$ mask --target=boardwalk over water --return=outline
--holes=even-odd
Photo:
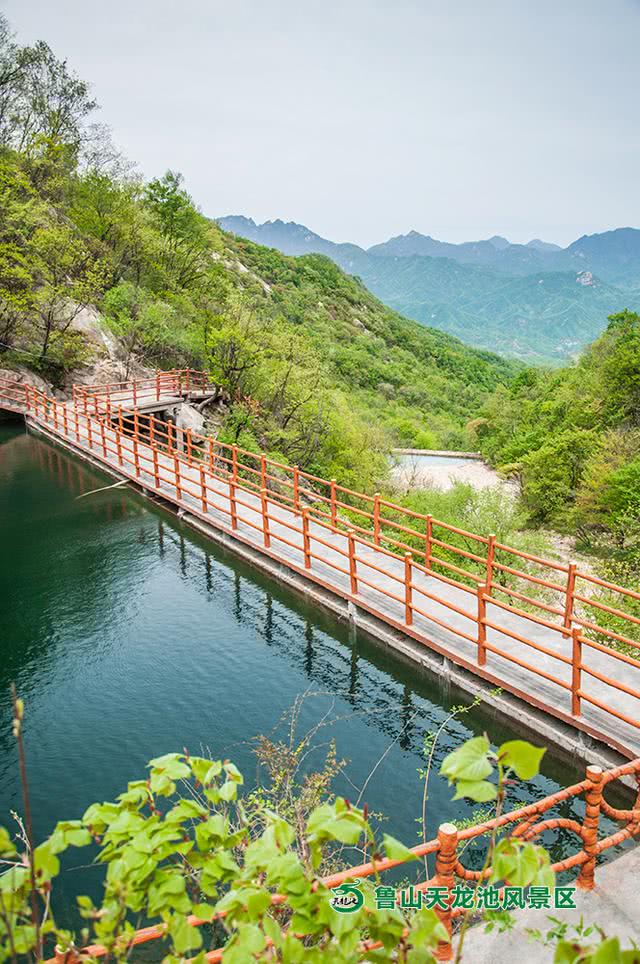
[[[25,413],[28,422],[161,498],[357,606],[461,666],[543,710],[594,735],[631,758],[640,755],[640,662],[633,656],[617,654],[603,645],[577,642],[570,629],[564,632],[496,599],[483,595],[480,613],[475,591],[429,572],[425,568],[353,531],[337,516],[330,520],[315,517],[301,502],[289,507],[277,493],[230,474],[230,460],[218,449],[206,460],[202,449],[184,452],[184,439],[169,435],[169,452],[143,431],[135,412],[168,407],[195,393],[204,398],[208,386],[187,386],[166,380],[136,392],[124,386],[107,395],[79,390],[72,401],[52,403],[33,390],[23,396],[17,389],[10,400],[0,384],[0,406]],[[124,424],[121,409],[127,410]]]

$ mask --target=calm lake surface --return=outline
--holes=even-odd
[[[452,706],[470,699],[427,677],[224,551],[193,534],[174,517],[127,490],[112,489],[78,499],[79,495],[114,481],[19,427],[0,426],[0,653],[0,823],[11,826],[10,809],[22,811],[15,749],[11,735],[10,682],[14,680],[26,705],[25,737],[36,837],[47,835],[57,820],[79,817],[90,802],[113,798],[131,779],[139,779],[149,758],[183,748],[233,759],[252,785],[258,776],[252,741],[259,733],[288,740],[290,710],[298,699],[297,737],[322,721],[314,742],[321,745],[310,761],[319,763],[331,738],[349,763],[335,790],[389,816],[384,829],[410,844],[417,843],[423,786],[418,776],[425,735],[439,726]],[[523,735],[494,719],[481,707],[448,725],[436,752],[436,761],[462,740],[486,730],[495,742]],[[583,767],[548,751],[540,778],[511,792],[511,803],[539,798],[582,777]],[[452,814],[451,790],[435,771],[430,782],[429,836]],[[67,868],[63,888],[67,896],[92,889],[93,870]],[[473,808],[456,801],[455,817],[470,816]],[[556,853],[563,853],[567,842],[556,836]]]

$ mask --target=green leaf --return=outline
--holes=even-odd
[[[148,766],[152,771],[152,773],[161,773],[173,780],[186,779],[191,775],[191,769],[184,761],[184,754],[173,753],[162,756],[149,761]]]
[[[244,783],[243,777],[240,771],[236,767],[233,763],[228,761],[224,763],[224,769],[230,779],[240,784]]]
[[[488,758],[488,753],[490,745],[487,737],[481,736],[470,739],[457,749],[446,756],[441,765],[440,772],[452,782],[459,780],[474,781],[482,780],[491,774],[493,769],[492,765]]]
[[[538,774],[540,762],[546,751],[546,748],[540,748],[522,740],[512,740],[502,744],[498,751],[499,758],[503,764],[510,767],[520,779],[525,780],[531,779]]]
[[[200,928],[191,926],[188,922],[187,917],[180,914],[174,914],[171,919],[169,925],[169,932],[173,941],[174,948],[178,954],[183,955],[187,952],[199,948],[202,944],[202,937]]]
[[[417,859],[415,854],[407,847],[402,843],[390,835],[384,834],[383,839],[383,846],[387,857],[392,860],[410,861]]]
[[[524,887],[532,884],[540,886],[553,886],[555,882],[555,876],[550,866],[549,856],[544,848],[535,844],[512,838],[504,838],[498,842],[494,851],[492,862],[492,881],[505,880],[511,885]]]
[[[16,853],[16,849],[12,841],[9,833],[5,828],[0,826],[0,856],[5,858],[14,856]]]
[[[197,757],[190,757],[190,763],[192,771],[197,780],[205,787],[209,785],[222,771],[222,761],[212,761],[205,758]]]
[[[40,885],[45,881],[49,881],[59,873],[60,865],[58,858],[54,855],[50,842],[46,841],[34,850],[34,863],[37,883]]]
[[[197,801],[189,799],[181,799],[179,803],[169,810],[164,819],[168,822],[181,822],[186,819],[204,816],[208,813],[207,809]]]
[[[466,781],[468,780],[461,780],[456,783],[456,792],[452,800],[460,799],[466,797],[471,799],[479,803],[488,802],[497,798],[497,786],[485,780]]]
[[[219,789],[219,797],[224,801],[228,802],[236,799],[237,793],[237,788],[238,784],[232,780],[227,780]]]

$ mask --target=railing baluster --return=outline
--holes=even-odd
[[[201,465],[199,472],[200,472],[201,497],[202,505],[202,510],[205,515],[208,511],[207,500],[206,486],[206,482],[204,469]]]
[[[432,569],[432,533],[433,523],[432,516],[429,514],[426,519],[426,532],[425,567],[428,571]]]
[[[581,697],[580,693],[581,685],[582,655],[582,651],[581,628],[577,626],[572,629],[572,676],[571,687],[572,707],[571,711],[573,716],[579,716],[581,713]]]
[[[160,488],[159,463],[158,454],[158,450],[154,447],[152,451],[153,453],[153,460],[154,476],[156,490]]]
[[[451,960],[453,956],[451,940],[452,928],[452,921],[451,908],[453,896],[452,892],[455,882],[455,870],[457,859],[457,853],[458,831],[454,824],[444,823],[439,826],[437,836],[439,847],[437,852],[435,865],[436,873],[436,886],[443,887],[448,890],[447,909],[436,907],[436,913],[449,934],[449,941],[439,941],[435,954],[436,960],[443,961]]]
[[[303,542],[303,551],[305,568],[310,569],[311,565],[310,532],[309,534],[309,510],[305,508],[302,512]]]
[[[297,464],[293,468],[293,496],[294,510],[299,513],[300,510],[299,483],[299,468]]]
[[[413,556],[411,552],[406,552],[404,557],[405,567],[405,624],[411,626],[413,621],[412,602],[412,564]]]
[[[180,480],[180,463],[177,455],[174,455],[174,464],[175,482],[176,498],[181,501],[182,495]]]
[[[486,565],[485,582],[485,594],[489,596],[491,595],[493,579],[495,552],[496,534],[490,534],[488,539]]]
[[[332,479],[330,482],[330,492],[331,514],[331,522],[334,530],[337,530],[337,517],[336,494],[336,479]]]
[[[349,567],[350,581],[350,588],[353,595],[357,594],[358,590],[357,576],[356,559],[355,538],[355,534],[354,530],[350,529],[347,534],[348,542]]]
[[[380,542],[380,493],[376,492],[374,495],[373,516],[373,525],[374,543],[379,546]]]
[[[568,569],[565,597],[564,627],[568,629],[571,625],[573,617],[575,584],[576,576],[576,564],[570,562]]]
[[[478,629],[477,638],[477,659],[478,665],[483,666],[486,664],[486,627],[485,623],[486,615],[486,603],[485,599],[486,587],[483,583],[477,583],[477,625]]]
[[[590,784],[585,793],[585,814],[582,825],[583,831],[584,850],[588,857],[587,861],[583,864],[576,882],[577,887],[586,890],[593,890],[596,865],[598,834],[603,788],[603,769],[596,765],[589,765],[586,770],[586,778]]]
[[[261,497],[263,524],[264,545],[268,548],[270,547],[270,537],[268,511],[267,492],[266,487],[262,487],[260,493]]]
[[[235,488],[236,490],[236,484],[232,478],[229,482],[229,496],[232,530],[237,530],[238,521],[236,497]]]

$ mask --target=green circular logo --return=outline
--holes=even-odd
[[[357,879],[351,883],[342,885],[333,889],[330,904],[333,909],[339,913],[352,913],[358,910],[363,906],[364,900],[364,896],[359,888],[360,881]]]

